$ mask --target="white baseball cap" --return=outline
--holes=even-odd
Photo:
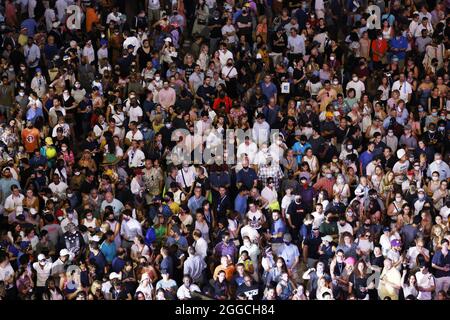
[[[46,260],[46,256],[45,255],[41,253],[41,254],[38,255],[38,261],[41,261]]]
[[[398,149],[396,155],[397,153],[397,158],[400,159],[404,156],[406,155],[406,151],[403,149]]]
[[[67,249],[63,249],[61,250],[60,251],[60,257],[66,256],[70,255],[70,253]]]
[[[109,276],[110,281],[111,280],[116,279],[121,279],[121,275],[115,272],[112,272]]]

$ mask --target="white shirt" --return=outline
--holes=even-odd
[[[297,54],[301,53],[301,54],[305,55],[306,50],[305,49],[305,42],[303,36],[297,35],[295,37],[291,36],[288,37],[288,49],[289,47],[291,53]]]
[[[141,117],[143,116],[143,112],[141,107],[139,106],[135,107],[132,107],[130,108],[128,113],[129,115],[129,122],[134,121],[138,122],[139,121],[139,117]]]
[[[206,258],[208,245],[205,239],[201,238],[199,238],[199,239],[195,241],[194,249],[195,249],[196,254],[203,258],[203,259]]]
[[[417,280],[417,285],[420,287],[426,288],[430,288],[435,285],[435,279],[433,275],[429,272],[425,273],[424,275],[421,271],[417,271],[415,275]],[[419,293],[417,299],[420,300],[431,300],[432,298],[432,292],[429,292],[421,291],[419,289]]]
[[[122,222],[120,234],[124,239],[129,241],[133,241],[135,236],[139,235],[142,236],[142,229],[141,225],[137,220],[130,217],[129,221],[123,220]]]
[[[40,262],[36,262],[32,265],[37,274],[37,278],[36,285],[38,287],[44,287],[46,284],[46,282],[51,273],[52,267],[52,263],[48,261],[46,261],[45,266],[44,264],[43,269],[39,263]]]
[[[145,298],[145,300],[154,300],[152,299],[153,295],[153,291],[154,289],[150,281],[147,286],[143,286],[141,283],[139,286],[136,290],[136,292],[141,292],[144,294]]]
[[[145,154],[139,149],[134,150],[132,149],[131,149],[127,152],[128,156],[128,166],[131,168],[135,168],[140,167],[144,165],[145,158]]]
[[[88,59],[88,63],[91,64],[95,59],[95,52],[93,47],[91,46],[86,46],[88,45],[84,46],[82,53],[82,55],[87,57]]]
[[[5,201],[4,208],[10,210],[14,210],[18,207],[22,207],[23,205],[23,203],[24,195],[20,194],[18,196],[14,196],[12,193],[11,195],[7,197]]]
[[[231,24],[232,25],[224,25],[221,30],[222,30],[222,35],[225,36],[226,36],[226,33],[231,33],[236,31],[235,27]],[[236,41],[236,35],[231,35],[233,36],[227,36],[228,42],[230,44],[234,44]]]
[[[238,75],[236,67],[232,66],[231,67],[227,66],[224,66],[222,69],[222,78],[224,79],[228,77],[229,79],[234,78]]]
[[[320,227],[320,226],[325,218],[324,212],[320,213],[316,211],[312,213],[313,218],[314,216],[313,227]]]
[[[271,189],[267,186],[263,188],[261,192],[261,196],[267,200],[268,200],[268,205],[276,201],[277,201],[277,197],[278,195],[277,190],[274,189],[276,188]]]
[[[417,264],[416,263],[416,259],[420,252],[415,245],[414,247],[411,247],[408,249],[406,257],[407,257],[409,264],[409,266],[411,270],[415,268]],[[428,256],[430,256],[429,251],[428,249],[424,248],[423,249],[424,253]]]
[[[338,222],[337,226],[338,228],[338,232],[340,236],[343,232],[348,232],[353,235],[353,229],[349,223],[347,223],[343,226],[341,226]]]
[[[120,16],[119,12],[115,12],[117,13],[117,17],[114,12],[110,12],[112,13],[108,14],[106,21],[106,24],[108,24],[112,21],[116,23],[116,24],[120,24]]]
[[[256,143],[255,143],[251,141],[250,142],[248,145],[244,142],[239,145],[237,149],[237,158],[239,161],[244,153],[247,154],[250,162],[250,164],[252,164],[255,158],[255,156],[258,150]]]
[[[61,181],[60,180],[59,184],[56,184],[52,182],[53,183],[49,184],[49,188],[51,189],[52,193],[54,193],[58,195],[59,196],[65,195],[66,191],[68,187],[69,186],[65,183]]]
[[[137,130],[136,133],[132,133],[134,132],[130,130],[131,131],[128,131],[125,137],[125,139],[128,139],[130,141],[134,140],[138,141],[142,141],[143,140],[143,136],[140,130]]]
[[[191,299],[191,292],[201,292],[200,288],[195,284],[191,284],[188,289],[183,283],[182,287],[181,285],[177,291],[177,296],[179,300]]]
[[[228,50],[224,53],[223,50],[219,50],[219,59],[222,67],[224,67],[229,59],[234,59],[233,54],[232,52]]]
[[[186,171],[185,168],[179,169],[176,178],[176,182],[184,188],[189,187],[191,187],[196,177],[195,170],[191,165]]]
[[[400,93],[400,99],[405,100],[403,101],[408,102],[408,95],[412,93],[412,88],[410,84],[406,81],[405,80],[402,84],[400,81],[401,80],[398,80],[394,82],[392,86],[391,91],[398,90]]]
[[[3,268],[4,267],[0,267],[0,281],[4,281],[10,277],[12,274],[13,276],[15,272],[10,263],[9,263]]]
[[[248,225],[241,227],[241,237],[243,238],[246,236],[248,236],[251,242],[254,242],[258,240],[259,238],[259,234],[257,230],[249,225]]]
[[[356,94],[355,93],[355,97],[358,101],[361,98],[362,92],[366,91],[365,90],[365,86],[363,82],[359,80],[356,82],[354,82],[353,80],[347,83],[346,90],[347,91],[352,88],[355,90]]]

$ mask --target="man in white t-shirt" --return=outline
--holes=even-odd
[[[8,255],[4,252],[0,252],[0,281],[3,281],[5,284],[5,289],[7,290],[13,288],[14,284],[14,274],[15,274],[14,270],[11,265],[10,262]]]
[[[257,147],[256,143],[250,140],[250,137],[246,136],[243,142],[238,146],[237,151],[237,159],[241,159],[243,154],[247,154],[249,161],[250,164],[253,164],[253,161],[258,151],[258,147]]]
[[[420,271],[416,272],[415,276],[417,280],[417,285],[419,293],[417,297],[418,300],[432,300],[432,293],[434,292],[436,287],[435,280],[434,276],[429,272],[427,264],[425,262],[420,265]]]
[[[291,28],[290,33],[288,37],[288,48],[290,53],[295,55],[299,55],[300,54],[305,55],[306,51],[305,42],[303,36],[297,34],[297,30],[295,28]]]
[[[60,180],[60,176],[58,174],[54,174],[53,177],[53,182],[49,184],[49,188],[51,189],[52,193],[60,198],[64,198],[66,195],[66,191],[68,187],[68,186],[65,182],[61,182]]]
[[[352,81],[350,81],[347,83],[346,90],[347,91],[352,88],[355,90],[355,97],[358,101],[360,99],[362,95],[365,91],[365,87],[364,83],[360,80],[356,74],[352,74]]]
[[[229,59],[234,60],[234,57],[232,52],[228,50],[226,44],[221,44],[219,52],[219,59],[222,67],[226,66],[226,65]]]
[[[137,140],[132,140],[132,144],[131,146],[125,154],[123,159],[128,159],[128,164],[129,168],[136,168],[143,167],[144,165],[145,158],[145,154],[139,149]]]
[[[398,90],[400,94],[399,98],[403,100],[406,104],[410,101],[412,92],[412,87],[406,80],[405,76],[402,72],[399,77],[399,80],[395,81],[392,86],[391,91]]]
[[[52,266],[52,262],[48,260],[44,254],[39,254],[38,257],[38,262],[34,262],[32,266],[34,270],[35,270],[37,275],[36,286],[36,293],[38,297],[42,295],[43,291],[45,290],[46,282],[49,277],[51,274]]]
[[[196,176],[196,171],[194,167],[195,166],[189,166],[188,162],[183,162],[183,166],[182,167],[178,172],[176,177],[176,181],[180,187],[180,188],[186,192],[189,192],[190,189],[195,180]]]
[[[396,184],[397,184],[401,186],[406,177],[407,171],[409,167],[409,160],[406,159],[406,152],[404,149],[400,149],[398,150],[397,151],[397,158],[400,160],[395,163],[395,164],[392,170],[394,174],[395,178],[394,177]]]
[[[11,188],[12,193],[6,198],[4,206],[5,211],[9,214],[16,213],[17,215],[16,209],[20,207],[21,209],[23,204],[24,195],[21,194],[20,191],[19,187],[16,185],[12,185]]]

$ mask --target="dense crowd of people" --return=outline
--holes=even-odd
[[[448,300],[450,281],[450,175],[449,2],[438,0],[302,0],[138,0],[4,0],[0,9],[0,169],[0,300],[182,300],[191,299],[248,300]]]

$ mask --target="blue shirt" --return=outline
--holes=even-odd
[[[374,156],[373,153],[372,153],[368,151],[364,151],[360,156],[360,161],[362,166],[363,174],[365,174],[366,168],[367,165],[372,161]]]
[[[24,20],[21,24],[21,28],[27,28],[27,36],[31,37],[35,35],[37,27],[37,24],[35,20],[31,18]]]
[[[441,250],[439,250],[435,252],[435,254],[432,259],[432,263],[438,266],[442,267],[449,266],[450,268],[450,253],[449,253],[444,257]],[[444,271],[435,269],[435,277],[438,278],[445,277],[449,277],[450,275],[450,271]]]
[[[116,246],[114,242],[108,243],[105,241],[101,244],[100,249],[103,254],[105,258],[108,263],[112,263],[112,262],[116,255]]]
[[[112,264],[112,271],[117,273],[121,272],[125,265],[125,261],[121,258],[117,257],[113,259]]]
[[[237,172],[237,183],[241,183],[247,187],[245,188],[251,189],[253,186],[254,180],[257,180],[258,178],[256,173],[254,169],[250,168],[246,171],[243,169]]]
[[[268,100],[273,97],[274,97],[277,92],[277,89],[275,85],[271,82],[267,85],[265,82],[261,82],[260,86],[262,90],[262,92],[266,97]]]
[[[408,45],[408,41],[407,40],[404,36],[400,36],[399,38],[395,37],[394,38],[390,40],[390,44],[391,48],[401,49],[407,49]],[[406,50],[405,51],[393,52],[398,58],[400,60],[404,60],[406,55]]]
[[[305,143],[307,144],[303,145],[298,141],[293,145],[292,150],[295,152],[293,153],[298,153],[300,154],[296,156],[297,158],[297,163],[300,164],[306,149],[311,148],[311,144],[307,142]]]
[[[286,231],[286,224],[281,220],[283,219],[278,219],[278,220],[273,222],[272,227],[271,234],[274,235],[275,235],[281,232],[284,236],[284,234]],[[272,243],[281,243],[283,242],[283,238],[282,237],[280,238],[272,238]]]
[[[234,206],[235,211],[239,212],[241,215],[241,217],[245,216],[245,215],[247,211],[247,202],[248,196],[242,196],[239,194],[238,194],[235,199]]]

